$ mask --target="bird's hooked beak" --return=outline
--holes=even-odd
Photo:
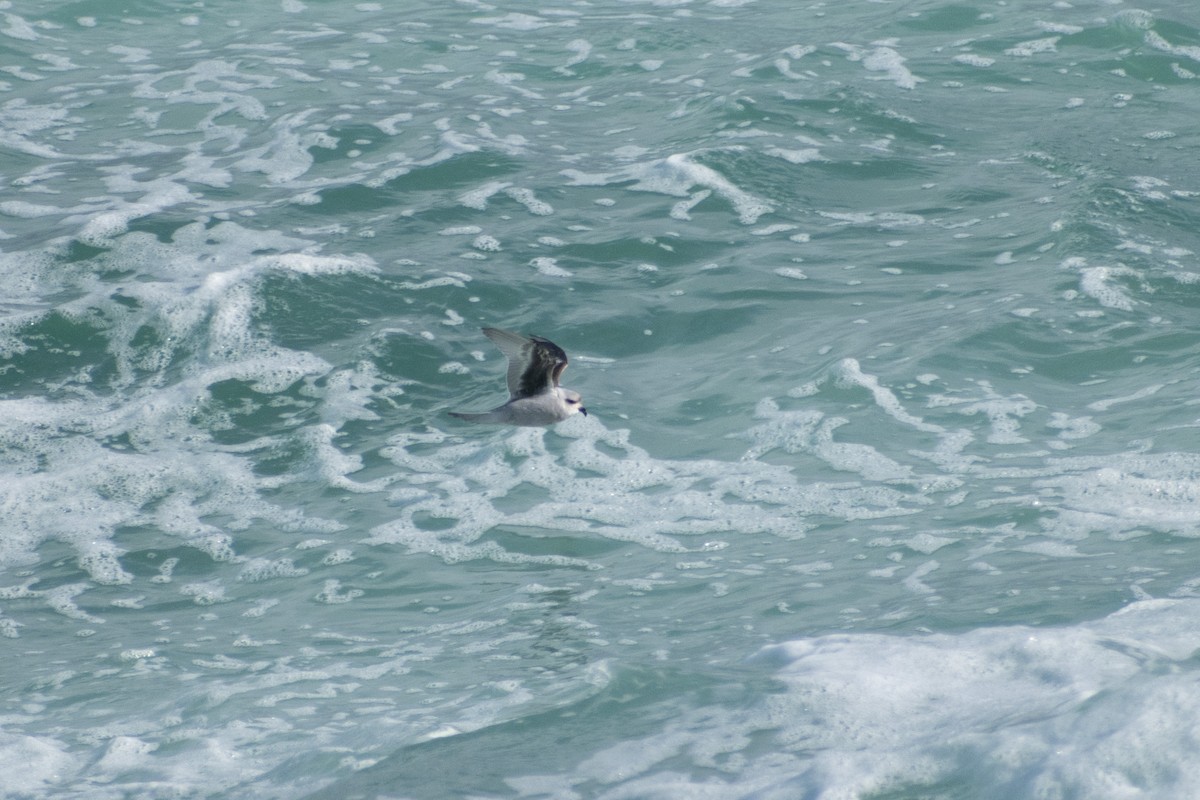
[[[579,411],[582,415],[586,417],[588,414],[586,407],[580,406]]]

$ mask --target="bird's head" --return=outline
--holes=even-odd
[[[568,410],[568,414],[581,413],[587,417],[587,410],[582,403],[582,398],[580,394],[572,390],[560,390],[564,401]]]

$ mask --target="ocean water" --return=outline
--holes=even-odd
[[[1179,0],[1146,7],[1118,0],[901,1],[597,0],[540,5],[469,2],[3,2],[0,8],[0,790],[2,798],[865,798],[1192,798],[1200,796],[1200,182],[1200,8]],[[446,414],[502,402],[504,364],[479,327],[496,326],[549,336],[573,357],[563,383],[583,393],[590,413],[545,430],[467,426]]]

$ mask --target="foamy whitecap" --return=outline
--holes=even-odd
[[[291,578],[300,577],[308,574],[309,570],[295,565],[291,558],[282,558],[271,560],[260,558],[248,560],[241,569],[238,580],[249,582],[257,582],[283,578]]]
[[[87,583],[81,582],[57,586],[34,594],[43,599],[47,607],[60,614],[73,620],[95,624],[104,623],[103,619],[93,616],[79,607],[75,602],[75,598],[83,594],[89,587]]]
[[[856,794],[884,785],[907,794],[947,782],[984,791],[1002,781],[1013,794],[1031,795],[1068,785],[1098,796],[1137,789],[1126,773],[1161,761],[1157,743],[1177,737],[1181,716],[1165,711],[1176,704],[1192,682],[1168,666],[1189,657],[1199,644],[1190,630],[1198,609],[1195,604],[1152,601],[1138,604],[1096,622],[1073,628],[985,628],[957,636],[936,635],[916,638],[850,634],[823,637],[767,647],[756,656],[756,662],[771,668],[787,690],[759,709],[746,731],[778,724],[777,741],[797,758],[781,769],[762,764],[780,782],[758,775],[768,785],[798,789],[816,779],[827,789]],[[1059,721],[1073,708],[1074,727],[1088,744],[1086,750],[1055,751]],[[1200,774],[1189,772],[1175,785],[1200,786]],[[1126,714],[1129,707],[1143,708],[1144,713]],[[875,666],[887,662],[886,678]],[[964,747],[972,757],[962,761]]]
[[[673,205],[669,215],[674,219],[685,220],[691,220],[690,211],[713,194],[711,189],[703,189],[693,193],[687,200],[677,203]]]
[[[1178,45],[1172,43],[1157,31],[1149,29],[1148,24],[1144,35],[1146,44],[1155,49],[1173,55],[1187,58],[1193,61],[1200,61],[1200,46],[1192,45]],[[1138,18],[1132,14],[1120,17],[1123,23],[1130,24],[1129,20],[1134,20]],[[1141,22],[1134,22],[1135,27],[1142,27]],[[1132,9],[1127,11],[1133,13]]]
[[[612,173],[591,174],[572,169],[561,172],[576,186],[605,186],[633,181],[631,190],[653,192],[676,196],[687,196],[696,185],[723,198],[733,206],[743,224],[754,225],[762,215],[774,211],[771,204],[740,189],[714,169],[698,163],[688,154],[675,154],[662,159],[631,165]],[[702,197],[694,196],[692,205],[707,196]]]
[[[1039,39],[1026,41],[1008,48],[1004,51],[1006,55],[1028,58],[1038,54],[1056,51],[1058,42],[1061,37],[1056,36]]]
[[[477,17],[470,20],[474,24],[519,31],[532,31],[547,27],[558,26],[572,26],[576,24],[575,20],[567,20],[556,22],[534,15],[518,12],[511,12],[505,15],[497,17]]]
[[[1190,740],[1190,720],[1200,709],[1193,680],[1184,665],[1198,646],[1193,624],[1200,613],[1196,602],[1150,601],[1139,602],[1097,621],[1070,627],[987,627],[964,633],[896,636],[851,632],[794,640],[764,647],[750,658],[747,669],[762,671],[779,690],[752,698],[729,682],[726,698],[676,710],[661,720],[638,725],[636,736],[593,736],[594,746],[572,764],[542,766],[535,775],[519,768],[505,782],[524,793],[564,793],[581,781],[606,782],[619,773],[621,796],[703,796],[714,785],[703,773],[735,763],[737,792],[766,797],[821,795],[856,797],[888,792],[904,796],[928,796],[952,787],[966,796],[986,796],[1000,785],[1009,796],[1049,796],[1076,792],[1085,797],[1138,796],[1149,782],[1167,796],[1188,796],[1200,788],[1200,772],[1186,767],[1180,751]],[[615,682],[613,695],[639,698],[652,705],[665,687],[638,673],[637,681]],[[1064,741],[1063,726],[1069,720],[1072,734]]]
[[[530,263],[540,274],[552,277],[558,277],[562,278],[571,277],[573,273],[566,269],[558,266],[557,259],[543,256],[532,259]]]
[[[774,270],[776,275],[794,280],[807,280],[808,278],[807,274],[800,269],[788,267],[781,267]]]
[[[1155,383],[1144,387],[1128,395],[1107,398],[1089,403],[1086,407],[1092,411],[1106,411],[1113,406],[1125,403],[1138,401],[1155,395],[1164,388],[1164,384]]]
[[[837,42],[833,46],[846,52],[849,59],[860,63],[870,72],[880,72],[885,74],[878,76],[871,76],[873,80],[888,80],[894,83],[898,88],[913,89],[926,79],[915,76],[905,65],[906,59],[892,47],[885,44],[876,45],[869,49],[853,44]]]
[[[521,529],[561,531],[631,542],[663,552],[689,552],[700,546],[692,538],[762,533],[799,538],[809,526],[803,518],[815,514],[857,519],[910,513],[909,502],[926,502],[903,492],[876,486],[803,485],[786,470],[749,460],[734,465],[724,462],[664,462],[629,444],[627,431],[605,431],[584,419],[561,461],[546,450],[541,431],[520,431],[505,439],[518,462],[510,464],[494,456],[479,462],[459,447],[414,460],[409,450],[421,440],[398,434],[386,455],[405,471],[416,467],[426,474],[446,474],[445,489],[406,494],[397,519],[373,530],[370,543],[392,542],[448,560],[479,558],[590,565],[578,559],[548,562],[543,557],[498,551],[492,542],[475,544],[476,540],[499,525]],[[906,477],[910,471],[869,448],[835,442],[827,436],[839,423],[835,420],[822,431],[814,418],[812,450],[833,462],[883,480]],[[506,495],[531,493],[540,500],[524,510],[504,510]],[[673,498],[668,514],[658,500],[665,492]],[[624,499],[619,505],[609,501],[616,486]],[[426,488],[438,482],[425,480]],[[795,418],[786,418],[790,429]]]
[[[1119,267],[1084,267],[1079,270],[1080,278],[1079,284],[1081,291],[1104,307],[1128,311],[1133,309],[1133,301],[1126,292],[1114,284],[1111,279],[1116,276],[1135,274],[1131,270]]]
[[[186,584],[180,588],[180,594],[190,597],[196,605],[207,606],[228,602],[225,588],[219,580],[208,581]]]
[[[317,602],[334,605],[348,603],[363,595],[363,589],[343,589],[341,582],[335,579],[330,579],[325,581],[322,589],[314,598]]]
[[[52,791],[60,775],[71,774],[81,766],[78,759],[72,755],[68,745],[54,738],[43,736],[37,737],[4,732],[0,736],[0,767],[5,775],[5,790],[17,796],[24,795],[33,796]]]
[[[983,56],[973,53],[963,53],[956,55],[953,59],[954,62],[970,66],[985,68],[993,66],[995,62],[994,58]]]
[[[824,161],[829,160],[822,156],[818,148],[789,149],[771,146],[765,149],[763,153],[780,158],[792,164],[804,164],[819,161]]]
[[[883,455],[871,445],[835,441],[833,434],[836,429],[848,423],[846,419],[828,418],[820,412],[808,410],[794,411],[782,411],[774,401],[767,399],[759,403],[756,416],[765,421],[749,429],[745,435],[753,443],[744,458],[755,459],[776,448],[792,453],[807,453],[819,458],[835,470],[853,472],[871,481],[884,481],[911,478],[911,469]]]
[[[14,200],[0,202],[0,214],[28,219],[50,216],[55,216],[62,213],[62,209],[55,206],[31,203],[26,201]]]
[[[539,216],[545,216],[553,214],[553,207],[536,197],[534,193],[528,189],[516,187],[509,187],[504,189],[504,193],[522,205],[532,214]]]
[[[1101,426],[1093,420],[1092,416],[1073,417],[1061,412],[1055,412],[1051,414],[1051,419],[1047,422],[1047,426],[1059,430],[1059,436],[1064,439],[1080,439],[1095,435],[1101,430]]]
[[[875,224],[885,229],[923,225],[926,221],[922,215],[900,212],[827,212],[821,211],[821,216],[840,222],[848,224]]]
[[[472,247],[483,252],[498,252],[502,249],[500,241],[494,237],[486,234],[483,234],[476,237],[472,243]]]
[[[12,398],[2,401],[9,424],[0,427],[0,438],[15,448],[9,464],[20,471],[0,490],[12,530],[0,552],[0,559],[9,566],[27,561],[48,541],[59,541],[74,550],[79,567],[98,585],[128,584],[132,580],[113,537],[122,529],[148,525],[221,561],[235,558],[230,535],[210,520],[223,516],[233,528],[267,516],[279,524],[325,529],[327,525],[265,503],[258,492],[270,482],[253,474],[253,464],[234,454],[214,451],[194,425],[193,416],[211,402],[210,386],[236,379],[265,394],[280,392],[311,375],[328,372],[328,364],[310,354],[291,352],[262,340],[253,321],[258,281],[266,274],[322,275],[371,274],[374,266],[360,258],[331,258],[294,252],[251,256],[256,249],[294,246],[296,240],[252,233],[227,222],[214,227],[184,226],[165,244],[146,234],[126,234],[111,242],[111,257],[128,270],[144,270],[157,280],[129,281],[116,294],[110,289],[85,294],[78,302],[82,319],[90,318],[83,309],[103,309],[110,323],[104,339],[118,369],[109,386],[119,392],[75,401]],[[327,385],[328,412],[337,423],[370,415],[362,390],[335,375]],[[204,356],[165,378],[182,351]],[[43,595],[63,613],[73,614],[63,595]],[[20,436],[21,420],[36,415],[39,424]],[[177,284],[150,270],[169,264]],[[242,266],[215,272],[211,264],[227,259]],[[104,442],[127,440],[135,450],[109,449]],[[353,463],[336,463],[338,475],[352,470]],[[170,580],[170,561],[156,580]],[[159,444],[191,440],[191,448]],[[147,372],[165,377],[145,380]],[[147,330],[159,335],[141,340]],[[72,303],[59,308],[71,314]]]
[[[488,201],[496,194],[511,186],[509,182],[496,181],[487,183],[480,187],[460,195],[458,199],[459,203],[470,208],[482,211],[487,209]]]
[[[195,199],[190,191],[181,184],[168,181],[155,181],[149,191],[134,202],[118,201],[116,209],[91,216],[76,235],[77,239],[86,244],[97,247],[108,247],[112,245],[114,237],[125,232],[132,221],[161,211],[165,209]]]
[[[573,75],[574,73],[570,68],[586,61],[590,56],[593,50],[593,45],[585,39],[574,39],[566,44],[565,49],[572,54],[562,66],[554,68],[557,71],[567,75]]]
[[[1199,535],[1186,509],[1200,497],[1200,484],[1192,477],[1197,461],[1191,454],[1169,453],[1124,458],[1115,463],[1107,459],[1079,457],[1056,460],[1057,474],[1036,480],[1033,486],[1047,498],[1054,498],[1059,513],[1041,523],[1047,534],[1056,539],[1078,540],[1099,533],[1118,539],[1143,531],[1156,531],[1191,539]]]

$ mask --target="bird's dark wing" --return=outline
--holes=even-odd
[[[536,336],[531,336],[532,352],[531,363],[522,377],[521,391],[531,394],[547,391],[558,386],[560,377],[568,364],[568,358],[564,350],[549,340]]]
[[[559,377],[568,364],[567,355],[562,349],[549,340],[536,336],[527,337],[519,334],[494,328],[484,328],[483,332],[495,343],[508,360],[508,368],[506,378],[511,400],[545,393],[558,385]]]

